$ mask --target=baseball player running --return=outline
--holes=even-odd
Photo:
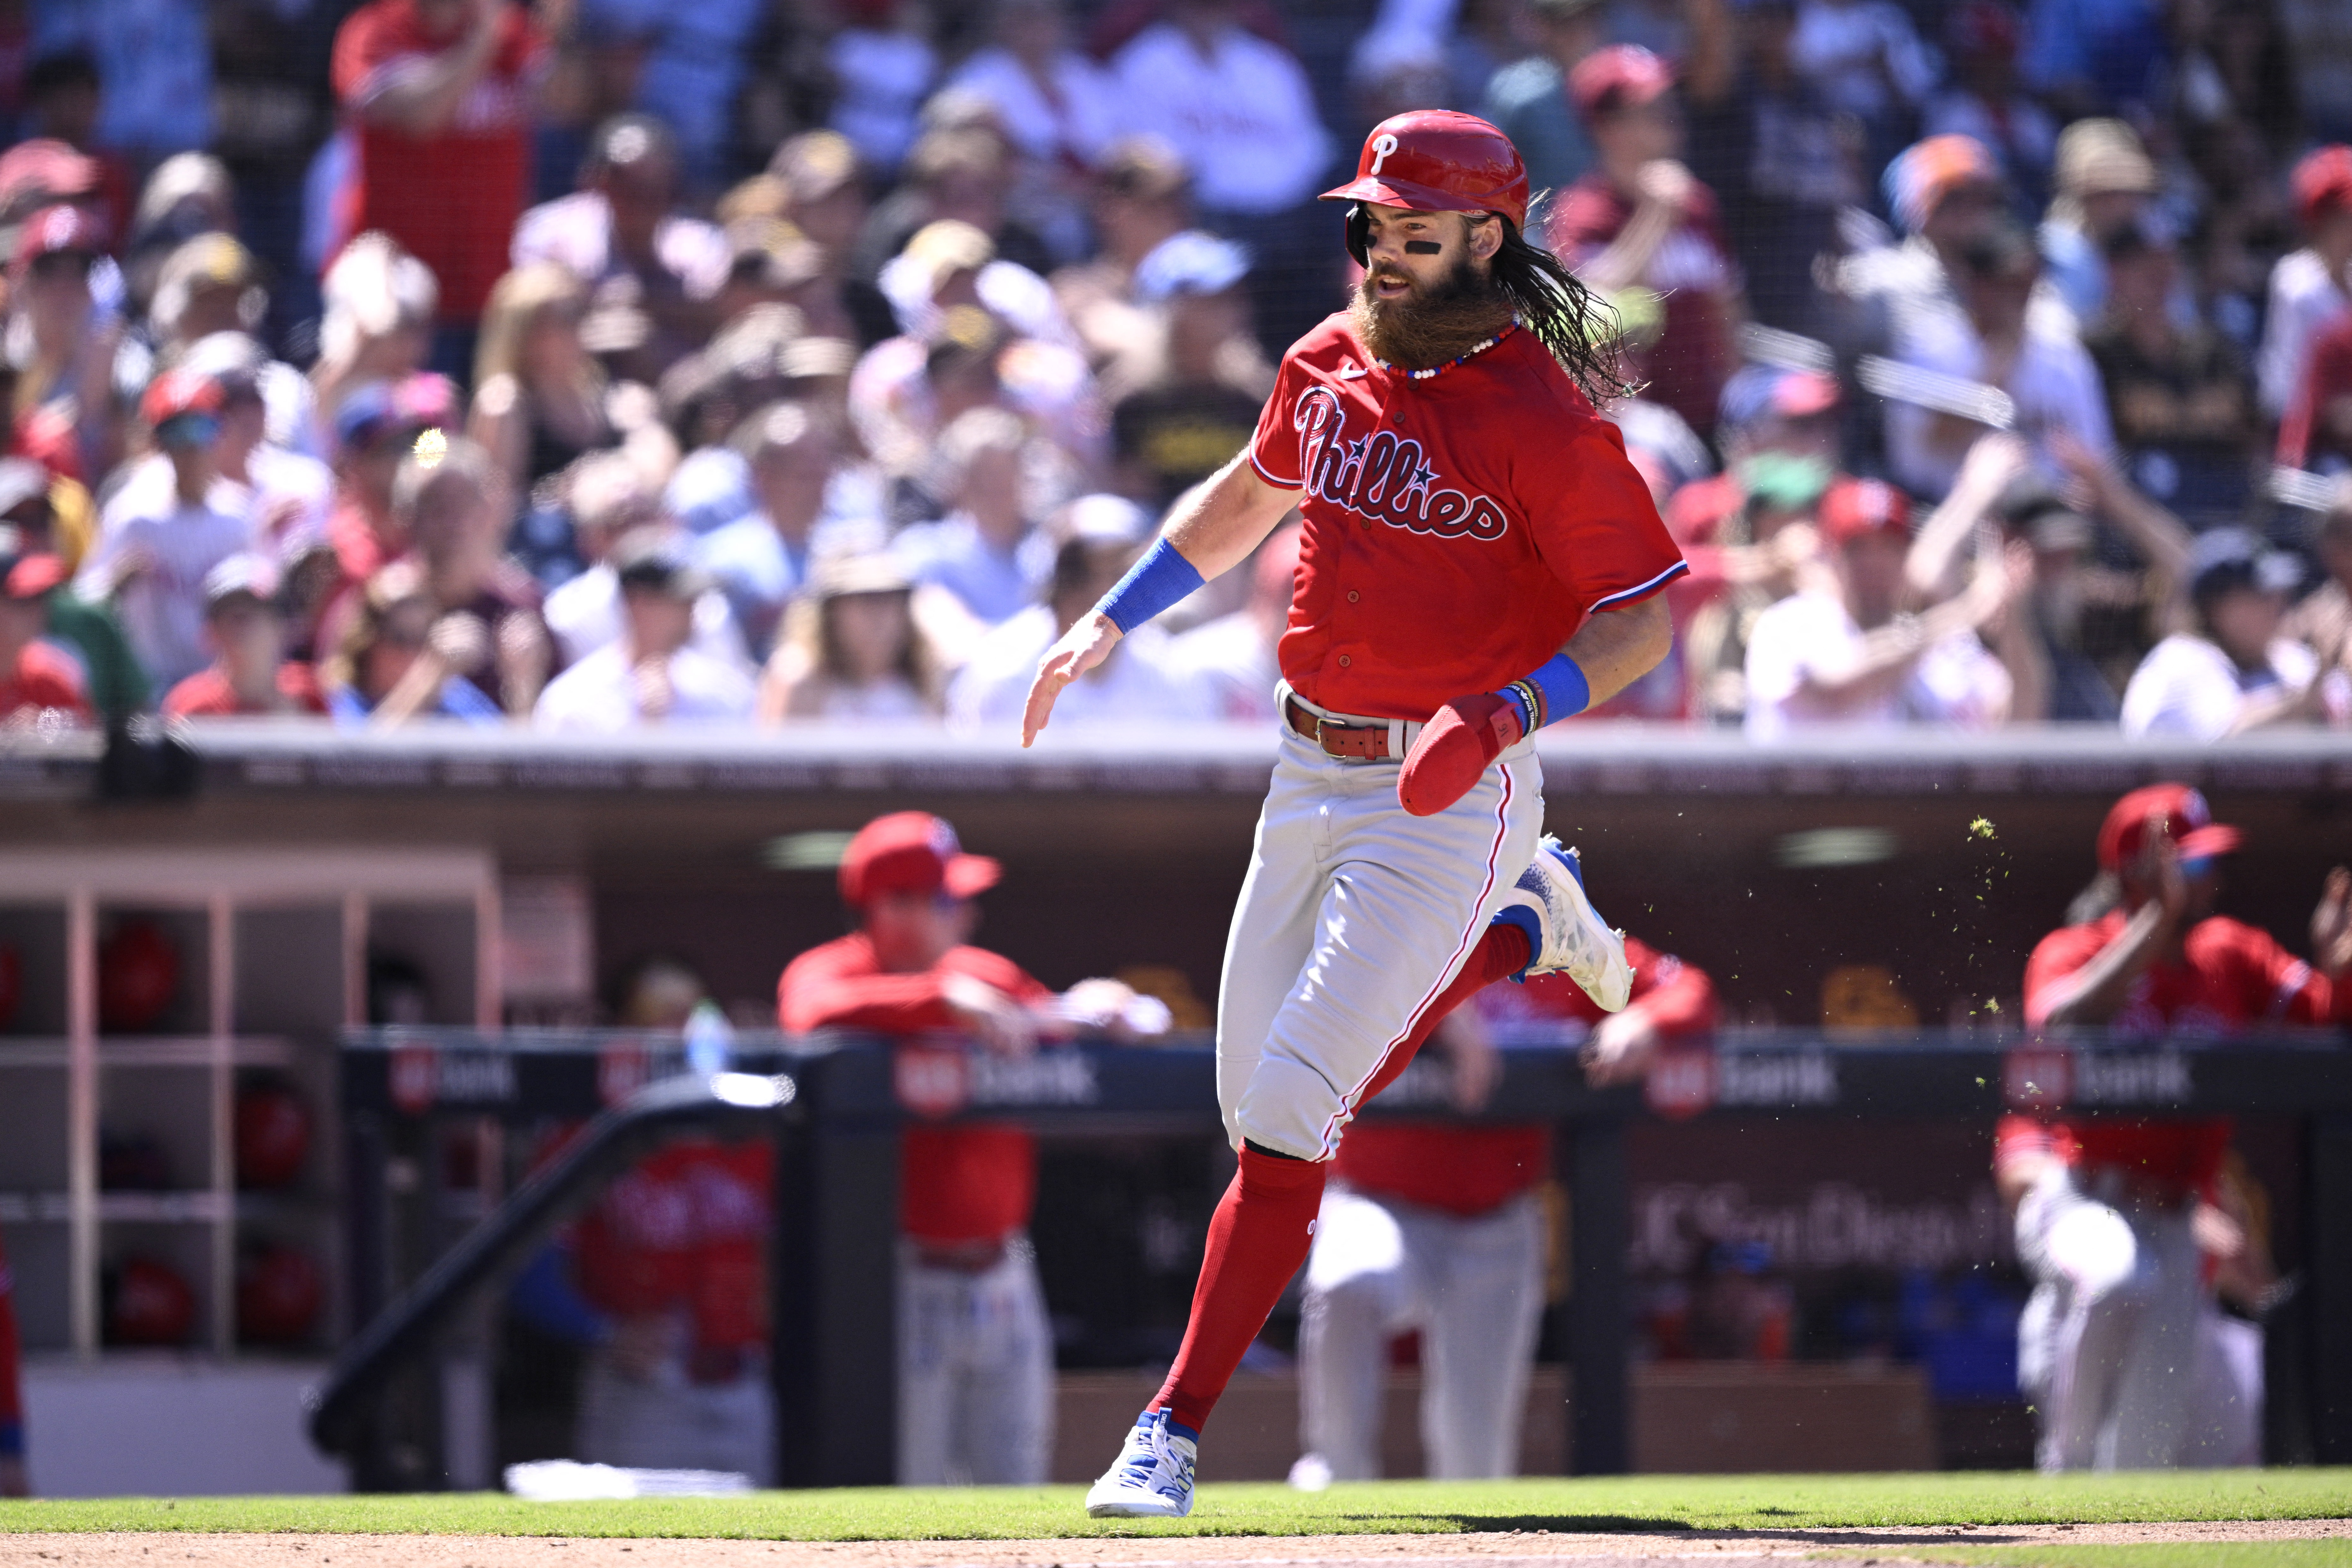
[[[1672,641],[1660,589],[1685,569],[1618,436],[1589,399],[1618,391],[1595,305],[1558,260],[1523,238],[1528,178],[1512,143],[1486,121],[1451,111],[1414,111],[1381,122],[1363,144],[1356,180],[1326,196],[1348,203],[1346,243],[1366,272],[1350,302],[1288,351],[1250,448],[1180,500],[1154,548],[1042,660],[1024,720],[1024,744],[1045,726],[1058,692],[1104,658],[1119,637],[1244,559],[1294,505],[1305,519],[1292,610],[1279,648],[1285,732],[1228,941],[1218,1018],[1218,1097],[1240,1166],[1212,1222],[1189,1327],[1168,1378],[1087,1500],[1096,1517],[1187,1515],[1200,1428],[1306,1252],[1331,1160],[1354,1111],[1394,1078],[1440,1017],[1496,978],[1565,970],[1610,1011],[1624,1006],[1632,979],[1622,943],[1586,901],[1573,853],[1541,837],[1542,802],[1532,731],[1613,694],[1658,663]]]
[[[2211,1330],[2198,1235],[2222,1216],[2207,1213],[2233,1130],[2230,1118],[2069,1117],[2046,1123],[2008,1117],[1997,1133],[1995,1182],[2015,1207],[2016,1251],[2037,1289],[2020,1324],[2020,1383],[2037,1405],[2042,1469],[2165,1468],[2242,1462],[2244,1415],[2227,1407],[2232,1380]],[[2296,958],[2263,931],[2211,912],[2219,883],[2216,861],[2242,841],[2238,828],[2213,821],[2200,791],[2163,783],[2126,794],[2111,809],[2097,837],[2098,865],[2117,883],[2119,904],[2097,921],[2053,931],[2034,948],[2024,979],[2026,1021],[2032,1029],[2103,1025],[2123,1037],[2233,1034],[2264,1022],[2306,1026],[2352,1023],[2352,870],[2331,869],[2310,924],[2315,966]]]

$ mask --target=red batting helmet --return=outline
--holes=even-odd
[[[284,1187],[299,1176],[310,1145],[310,1121],[302,1099],[290,1088],[280,1083],[255,1083],[240,1089],[236,1098],[233,1124],[235,1163],[237,1182],[240,1187],[257,1189]]]
[[[1451,110],[1413,110],[1390,117],[1371,129],[1361,151],[1355,180],[1324,194],[1322,199],[1389,205],[1422,212],[1498,213],[1517,229],[1525,226],[1530,186],[1524,162],[1508,138],[1494,125],[1473,115]],[[1366,250],[1360,223],[1349,223],[1349,249],[1361,264]]]
[[[324,1301],[324,1280],[318,1265],[307,1253],[283,1245],[263,1244],[247,1248],[240,1258],[236,1277],[236,1331],[240,1343],[281,1346],[298,1344],[310,1337]]]
[[[106,1339],[112,1344],[162,1346],[184,1345],[194,1331],[196,1309],[194,1290],[185,1276],[171,1265],[150,1258],[133,1257],[125,1261],[107,1280]]]
[[[145,919],[126,920],[100,944],[97,957],[100,1026],[108,1032],[135,1033],[151,1027],[164,1015],[177,995],[180,980],[180,952],[160,927]]]

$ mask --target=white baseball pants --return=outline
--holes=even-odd
[[[1410,1328],[1422,1332],[1421,1427],[1428,1476],[1451,1479],[1517,1475],[1525,1403],[1543,1301],[1543,1211],[1531,1193],[1483,1215],[1463,1217],[1334,1184],[1324,1196],[1307,1272],[1299,1354],[1302,1450],[1323,1458],[1334,1480],[1381,1478],[1381,1433],[1389,1339]]]
[[[909,1248],[902,1248],[898,1297],[898,1480],[900,1485],[1043,1484],[1049,1477],[1055,1392],[1053,1344],[1044,1300],[1027,1238],[1017,1237],[1002,1261],[977,1274],[923,1266]]]
[[[1229,1138],[1308,1161],[1328,1160],[1370,1079],[1463,966],[1508,889],[1536,854],[1542,829],[1541,770],[1528,740],[1510,749],[1454,806],[1427,818],[1407,815],[1395,798],[1399,763],[1337,760],[1286,726],[1223,961],[1217,1034],[1218,1093]]]
[[[649,1383],[624,1375],[600,1352],[592,1353],[583,1373],[574,1442],[583,1461],[625,1468],[702,1469],[745,1474],[758,1486],[774,1485],[772,1398],[765,1360],[754,1356],[741,1376],[721,1384],[696,1384],[687,1377],[682,1362],[666,1362]]]
[[[2061,1168],[2049,1173],[2022,1198],[2016,1218],[2017,1254],[2037,1288],[2020,1325],[2021,1384],[2037,1407],[2037,1462],[2043,1471],[2202,1467],[2242,1463],[2249,1442],[2259,1443],[2259,1353],[2251,1363],[2207,1298],[2187,1206],[2159,1206],[2116,1194],[2112,1202],[2085,1190],[2080,1173]]]

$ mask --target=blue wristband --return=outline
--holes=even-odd
[[[1123,634],[1130,633],[1205,584],[1202,576],[1163,536],[1100,601],[1096,609],[1112,621]]]
[[[1591,701],[1589,683],[1580,666],[1564,652],[1555,656],[1521,680],[1505,688],[1497,693],[1512,702],[1520,713],[1523,732],[1530,733],[1549,723],[1585,710]],[[1541,712],[1531,710],[1538,705]]]

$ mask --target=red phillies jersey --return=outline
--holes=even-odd
[[[503,5],[499,37],[492,62],[441,131],[423,137],[369,121],[361,114],[371,100],[458,45],[458,37],[435,41],[422,30],[413,0],[373,0],[349,16],[335,37],[331,78],[337,99],[352,113],[357,142],[356,183],[340,239],[380,228],[430,267],[440,285],[439,311],[444,321],[470,321],[479,317],[492,284],[507,269],[512,233],[528,195],[531,121],[530,88],[544,61],[544,44],[521,6]]]
[[[26,711],[54,710],[85,720],[91,716],[81,670],[70,656],[45,641],[26,643],[12,669],[0,668],[0,720]]]
[[[1250,450],[1259,476],[1283,489],[1303,489],[1300,555],[1287,628],[1277,649],[1284,675],[1307,700],[1339,713],[1422,721],[1447,700],[1502,687],[1543,665],[1594,611],[1623,605],[1662,587],[1685,568],[1615,426],[1599,416],[1533,332],[1513,330],[1491,349],[1424,380],[1378,369],[1344,313],[1330,316],[1286,353]]]
[[[1360,1189],[1467,1217],[1489,1212],[1539,1183],[1551,1167],[1550,1127],[1543,1123],[1476,1127],[1441,1122],[1392,1121],[1360,1119],[1349,1127],[1334,1162],[1334,1173]],[[1629,1006],[1645,1011],[1661,1033],[1669,1038],[1712,1032],[1719,1008],[1711,982],[1701,971],[1629,937],[1625,946],[1635,973]],[[1566,973],[1556,973],[1488,986],[1471,1003],[1489,1023],[1562,1022],[1593,1026],[1605,1015]]]
[[[960,1028],[941,993],[940,977],[950,973],[978,978],[1025,1005],[1050,1000],[1053,993],[1006,958],[966,945],[950,951],[933,970],[910,974],[883,972],[867,936],[857,931],[803,953],[787,967],[779,984],[779,1025],[789,1033],[835,1026],[909,1037]],[[1035,1196],[1036,1162],[1033,1137],[1017,1127],[984,1124],[908,1127],[903,1137],[900,1213],[903,1232],[919,1240],[944,1245],[1000,1239],[1027,1225]]]
[[[2336,986],[2260,930],[2223,917],[2212,917],[2189,929],[2181,962],[2154,963],[2136,979],[2109,1027],[2126,1036],[2231,1035],[2257,1023],[2318,1025],[2352,1020],[2352,986]],[[2071,1163],[2116,1165],[2155,1181],[2200,1189],[2209,1186],[2228,1147],[2232,1123],[2229,1118],[2150,1120],[2105,1117],[2064,1120],[2052,1123],[2053,1149]],[[2128,916],[2116,910],[2096,922],[2053,931],[2038,944],[2026,967],[2024,1003],[2029,1027],[2044,1026],[2055,982],[2079,971],[2121,935]]]
[[[272,711],[241,705],[226,675],[216,667],[195,672],[175,685],[162,703],[163,714],[172,717],[235,716]],[[280,665],[277,677],[277,689],[296,711],[318,715],[327,710],[310,664],[289,660]]]
[[[698,1140],[668,1145],[614,1182],[576,1230],[575,1272],[581,1294],[602,1311],[618,1317],[684,1312],[692,1323],[696,1349],[752,1349],[766,1345],[764,1241],[769,1226],[772,1177],[772,1149],[764,1140],[729,1146]]]

